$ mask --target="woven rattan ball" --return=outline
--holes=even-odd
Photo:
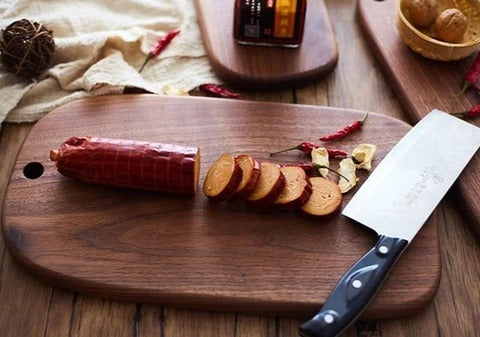
[[[53,36],[51,31],[41,24],[27,19],[21,19],[10,24],[0,33],[0,61],[6,69],[8,71],[24,78],[32,78],[36,77],[49,67],[52,61],[55,50],[55,46]]]

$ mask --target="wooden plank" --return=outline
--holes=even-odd
[[[434,301],[436,316],[439,316],[438,323],[439,329],[444,335],[473,336],[480,337],[478,319],[480,315],[480,309],[478,305],[480,301],[480,262],[480,245],[475,240],[471,229],[464,215],[456,210],[452,205],[453,197],[449,197],[449,202],[443,202],[437,216],[442,217],[439,229],[441,233],[440,242],[442,249],[442,267],[443,277],[440,284],[440,291]],[[456,315],[450,315],[453,309]],[[443,317],[449,317],[448,321]]]
[[[372,54],[370,46],[366,43],[355,19],[356,10],[354,3],[350,0],[340,0],[336,1],[326,1],[327,8],[333,19],[332,24],[339,44],[340,60],[336,70],[327,78],[328,94],[328,106],[340,106],[354,109],[374,111],[397,118],[405,120],[399,104],[391,88],[385,84],[384,74]]]
[[[133,336],[134,330],[134,319],[136,311],[135,305],[118,302],[99,299],[80,295],[76,299],[69,335],[73,337],[95,337],[99,336],[106,337],[129,337]]]
[[[137,304],[137,314],[135,318],[135,332],[133,335],[134,337],[165,336],[164,331],[165,317],[164,312],[164,308],[159,306],[154,305],[142,304]]]
[[[233,85],[250,89],[254,88],[263,90],[281,86],[304,85],[308,82],[316,80],[331,71],[336,64],[338,57],[337,45],[332,30],[330,20],[323,1],[308,2],[305,24],[305,31],[304,40],[299,48],[279,48],[239,45],[233,38],[233,31],[232,27],[234,10],[234,1],[215,0],[209,1],[195,0],[196,7],[203,39],[212,68],[220,78]]]
[[[302,104],[307,104],[323,106],[328,106],[328,99],[327,86],[325,82],[316,84],[309,86],[300,88],[295,90],[295,103]]]
[[[280,89],[282,90],[270,91],[271,92],[265,91],[260,92],[252,91],[242,91],[240,97],[242,100],[255,101],[267,102],[282,103],[295,103],[292,89]]]
[[[43,336],[45,330],[52,289],[50,285],[38,281],[31,276],[16,263],[12,260],[11,256],[7,251],[2,267],[0,294],[0,303],[8,303],[8,305],[3,305],[1,309],[0,322],[0,335],[7,336],[14,334],[17,336]]]
[[[245,209],[243,203],[210,204],[201,193],[195,198],[180,198],[108,188],[74,182],[59,175],[46,156],[49,150],[74,134],[98,134],[114,138],[131,137],[147,140],[200,145],[203,150],[202,181],[207,169],[222,152],[249,153],[261,160],[274,160],[267,155],[272,150],[298,143],[307,135],[328,133],[361,117],[364,112],[346,111],[317,107],[192,98],[169,98],[150,95],[130,96],[113,96],[77,101],[51,113],[35,126],[25,144],[14,171],[6,200],[3,226],[7,241],[18,260],[37,275],[58,285],[97,295],[140,301],[156,301],[164,304],[188,307],[288,315],[306,315],[314,313],[345,270],[371,246],[375,239],[371,233],[339,216],[320,227],[294,213],[261,212]],[[399,262],[376,299],[365,313],[366,317],[390,317],[426,305],[435,293],[439,277],[438,246],[430,241],[436,238],[435,224],[430,220]],[[365,127],[354,136],[339,142],[337,146],[351,148],[362,142],[374,142],[378,147],[376,165],[409,128],[403,122],[372,113]],[[23,168],[31,161],[41,162],[46,170],[40,179],[24,179]],[[293,153],[274,159],[281,162],[306,160],[301,153]],[[363,182],[368,174],[360,172],[360,178]],[[344,196],[346,204],[354,191]],[[24,198],[25,190],[29,191],[30,198]],[[335,250],[343,253],[331,255]]]
[[[472,90],[461,96],[455,97],[463,82],[463,76],[472,63],[475,55],[460,61],[452,62],[433,61],[422,57],[412,52],[399,37],[394,24],[396,15],[395,0],[376,1],[372,0],[358,0],[358,7],[359,19],[369,43],[383,68],[405,111],[412,122],[416,122],[434,108],[449,112],[465,111],[480,103],[480,96]],[[480,156],[475,156],[455,184],[458,203],[466,212],[477,236],[480,241],[480,200],[478,196],[480,189],[480,181],[477,176],[480,169]],[[470,120],[474,125],[480,126],[480,118]]]
[[[434,337],[441,335],[438,326],[437,317],[435,311],[434,305],[432,304],[425,309],[418,312],[414,315],[402,319],[380,322],[377,326],[381,332],[381,336],[409,337],[411,336]]]
[[[277,337],[276,330],[276,319],[272,317],[257,316],[237,315],[235,323],[235,333],[233,337],[255,337],[259,336],[270,337]]]
[[[76,296],[72,292],[55,288],[53,288],[47,315],[47,320],[44,337],[69,336],[70,328],[72,321],[72,315],[76,301]]]
[[[172,337],[200,337],[223,336],[234,336],[235,328],[235,314],[217,313],[195,311],[178,309],[165,309],[165,323],[164,330],[165,336]]]

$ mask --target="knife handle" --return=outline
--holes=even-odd
[[[375,246],[359,259],[342,277],[330,294],[320,311],[311,319],[300,326],[299,331],[300,335],[304,337],[333,337],[338,335],[356,319],[376,293],[391,269],[408,244],[407,240],[381,235]]]

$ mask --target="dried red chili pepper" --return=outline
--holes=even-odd
[[[157,41],[151,51],[148,53],[146,58],[144,62],[139,70],[139,73],[143,70],[147,63],[152,59],[158,56],[171,42],[180,32],[180,31],[181,30],[177,29],[170,32],[169,32],[158,40]]]
[[[287,149],[271,153],[270,152],[270,156],[272,156],[281,153],[293,150],[299,150],[305,153],[310,154],[314,148],[318,148],[322,146],[309,142],[303,142],[298,145]],[[346,157],[347,155],[348,154],[344,151],[335,149],[326,149],[330,157]]]
[[[345,151],[336,149],[326,149],[330,157],[347,157],[348,154]]]
[[[467,89],[471,87],[480,92],[480,54],[479,52],[473,64],[469,70],[465,75],[464,82],[461,91],[457,94],[454,96],[459,96],[463,94]]]
[[[334,173],[348,181],[349,181],[347,178],[338,172],[332,169],[327,166],[322,165],[313,163],[311,162],[304,162],[306,163],[301,163],[285,165],[283,166],[294,166],[299,167],[306,171],[309,171],[314,169],[318,170],[319,169],[326,169]]]
[[[368,115],[367,111],[363,118],[352,123],[344,127],[340,130],[332,134],[324,136],[320,138],[318,138],[322,141],[332,141],[340,139],[350,134],[356,130],[361,128],[365,122],[366,119]]]
[[[241,95],[239,93],[233,92],[219,85],[211,83],[206,83],[199,86],[199,89],[205,92],[213,95],[218,97],[229,98],[237,98]]]
[[[453,113],[450,114],[460,117],[464,117],[469,118],[480,116],[480,104],[475,106],[474,106],[470,109],[465,111]]]

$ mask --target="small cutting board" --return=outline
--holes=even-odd
[[[216,0],[195,0],[198,18],[205,47],[214,72],[222,79],[232,85],[249,89],[254,89],[268,90],[276,87],[304,85],[325,75],[335,67],[338,57],[337,45],[328,14],[324,1],[308,1],[307,8],[303,41],[300,47],[296,48],[253,46],[239,45],[233,38],[234,1]]]
[[[296,212],[287,212],[274,209],[260,211],[249,208],[240,200],[213,204],[200,192],[193,198],[107,187],[78,182],[60,175],[49,158],[49,152],[72,135],[90,135],[192,145],[200,147],[202,153],[200,187],[210,166],[222,153],[249,154],[260,160],[271,160],[280,163],[306,162],[310,159],[302,153],[294,152],[271,158],[268,153],[308,140],[313,141],[319,136],[360,118],[364,112],[323,107],[199,98],[174,98],[149,95],[122,95],[79,100],[54,110],[35,125],[23,145],[10,179],[4,205],[2,226],[6,243],[14,258],[39,277],[58,286],[104,297],[202,309],[295,316],[314,315],[346,269],[376,242],[375,235],[340,214],[327,221],[313,221]],[[401,316],[424,307],[435,295],[440,280],[440,258],[436,224],[434,215],[423,228],[398,263],[376,298],[364,313],[366,320]],[[334,146],[350,151],[358,144],[368,142],[379,146],[374,167],[410,128],[405,122],[372,113],[364,128]],[[34,173],[24,169],[33,161],[45,169],[37,179],[27,179]],[[356,189],[345,195],[344,204],[355,194]],[[359,175],[361,184],[369,174],[362,171]],[[332,167],[338,166],[338,160],[332,160]]]
[[[412,52],[403,42],[397,32],[395,24],[396,16],[396,9],[395,0],[376,1],[372,0],[358,0],[358,11],[359,19],[369,43],[383,68],[406,113],[412,122],[417,122],[429,112],[435,108],[448,112],[464,111],[480,103],[480,95],[472,90],[467,91],[465,95],[454,97],[462,85],[464,75],[473,63],[475,55],[460,61],[452,62],[445,62],[429,60]],[[458,205],[460,205],[467,215],[480,241],[480,181],[479,177],[480,167],[480,156],[475,156],[463,172],[455,185]],[[480,127],[480,118],[469,120]]]

